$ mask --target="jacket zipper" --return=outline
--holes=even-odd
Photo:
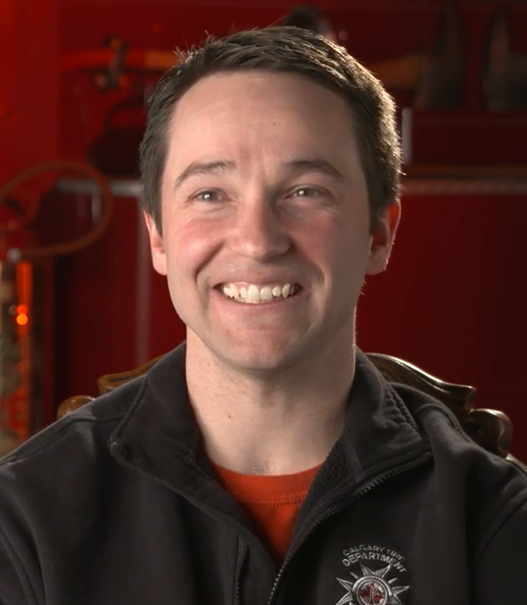
[[[244,564],[248,553],[248,547],[249,546],[245,545],[241,554],[238,561],[237,566],[235,580],[234,601],[234,605],[241,605],[240,588],[240,580],[243,569]]]
[[[428,452],[409,463],[380,475],[370,482],[366,484],[349,500],[343,503],[338,504],[329,509],[322,515],[317,520],[312,526],[309,532],[308,531],[290,554],[287,557],[282,565],[273,585],[270,596],[268,601],[268,605],[272,605],[277,591],[278,585],[286,567],[296,553],[305,541],[309,534],[322,523],[335,514],[354,504],[358,500],[366,494],[376,488],[381,484],[399,475],[423,465],[430,460],[432,456],[432,452]],[[239,602],[234,602],[239,605]]]

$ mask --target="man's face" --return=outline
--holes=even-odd
[[[370,234],[367,190],[348,109],[342,98],[302,76],[255,71],[217,74],[198,81],[177,104],[168,135],[168,154],[161,187],[162,236],[146,215],[155,270],[167,276],[170,294],[176,311],[187,326],[187,342],[240,372],[279,370],[324,354],[340,342],[353,343],[354,313],[364,276],[384,270],[397,218],[381,220],[375,232]]]

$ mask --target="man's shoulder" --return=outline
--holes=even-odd
[[[136,377],[69,413],[32,437],[0,461],[0,483],[9,483],[19,477],[29,481],[33,478],[39,482],[45,476],[65,479],[70,470],[95,476],[103,469],[106,462],[113,465],[112,446],[118,446],[123,428],[132,425],[132,438],[143,439],[142,426],[150,424],[156,429],[167,424],[165,411],[169,410],[173,417],[178,413],[172,410],[176,401],[183,400],[186,392],[183,366],[184,348],[180,346],[167,354],[143,375]]]
[[[51,473],[65,466],[76,465],[101,456],[107,450],[111,435],[125,416],[136,398],[140,396],[144,388],[145,378],[140,377],[108,393],[98,397],[45,428],[30,438],[12,452],[0,460],[0,479],[15,479],[20,474],[37,474],[42,471]]]
[[[508,499],[514,500],[518,495],[527,500],[527,466],[511,457],[504,458],[481,447],[470,437],[454,414],[445,404],[422,392],[404,385],[393,385],[396,392],[403,401],[414,419],[429,441],[434,458],[436,471],[450,477],[453,482],[457,480],[462,481],[471,496],[485,500],[495,500],[494,495],[501,502]]]

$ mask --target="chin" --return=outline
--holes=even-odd
[[[225,364],[236,370],[246,373],[259,373],[274,372],[285,370],[295,364],[298,360],[293,347],[288,343],[272,347],[268,346],[264,347],[253,344],[250,346],[240,346],[233,343],[230,347],[225,347],[221,349],[222,353],[219,356]]]

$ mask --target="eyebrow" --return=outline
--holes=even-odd
[[[221,160],[205,162],[193,162],[182,171],[175,181],[174,186],[174,192],[187,180],[192,177],[197,175],[216,176],[227,171],[235,170],[237,164],[233,161]],[[310,159],[299,159],[290,161],[285,163],[285,170],[293,175],[299,175],[310,172],[317,172],[331,177],[340,182],[345,180],[344,175],[332,164],[325,160],[316,158]]]
[[[226,171],[235,169],[236,165],[234,161],[218,160],[217,161],[203,162],[193,162],[182,171],[180,175],[176,179],[174,185],[174,191],[178,189],[182,184],[186,180],[193,176],[200,175],[211,175],[213,176]]]
[[[338,181],[345,181],[345,176],[332,164],[328,161],[317,158],[311,159],[300,159],[291,161],[286,163],[286,167],[291,173],[300,175],[301,174],[309,172],[317,172],[331,177]]]

